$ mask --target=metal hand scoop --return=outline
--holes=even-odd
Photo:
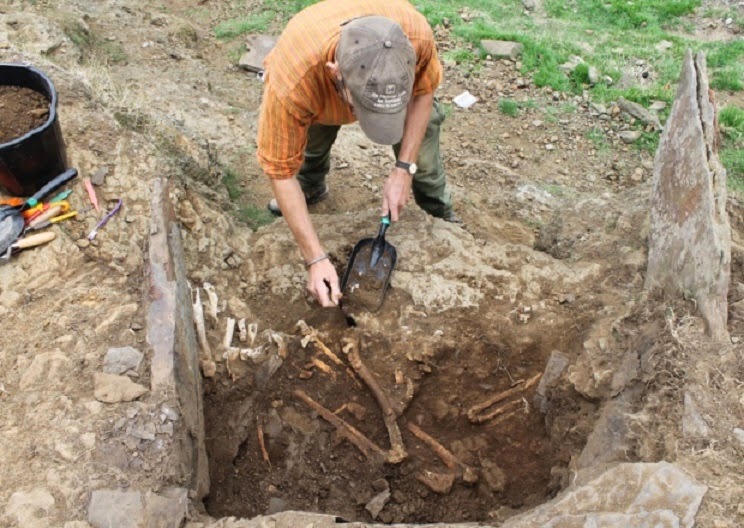
[[[376,313],[381,308],[390,282],[390,278],[397,260],[397,250],[385,240],[385,234],[391,222],[389,215],[382,219],[378,234],[375,238],[367,238],[358,242],[352,252],[341,285],[344,309],[354,311],[359,308]]]

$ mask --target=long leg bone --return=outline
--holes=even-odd
[[[227,318],[226,331],[223,344],[225,349],[228,349],[232,347],[232,341],[234,336],[236,321],[234,318]]]
[[[198,340],[206,359],[212,360],[212,352],[206,337],[206,333],[203,307],[201,301],[200,290],[197,286],[195,299],[193,303],[193,316],[197,331]]]
[[[479,404],[472,406],[467,412],[468,419],[474,423],[482,423],[497,415],[485,414],[481,414],[491,406],[503,400],[528,389],[538,382],[542,375],[542,372],[535,376],[524,383],[520,382],[519,385],[498,394]]]
[[[396,464],[401,462],[406,459],[408,455],[405,448],[399,428],[396,421],[397,416],[389,399],[379,385],[377,381],[367,367],[363,363],[359,354],[357,343],[352,339],[345,339],[343,349],[346,354],[352,367],[357,374],[365,383],[373,394],[379,405],[382,410],[384,422],[387,429],[391,444],[391,448],[386,457],[389,463]]]
[[[497,408],[490,412],[477,415],[477,421],[473,420],[476,423],[484,423],[518,407],[522,406],[522,400],[514,400],[503,405]]]
[[[347,439],[351,443],[368,458],[384,459],[384,454],[382,449],[375,444],[355,428],[315,401],[303,391],[298,389],[294,391],[294,394],[322,417],[336,428],[340,435]]]
[[[412,434],[432,449],[448,468],[456,470],[462,475],[464,481],[470,483],[477,482],[478,476],[476,471],[458,459],[454,454],[412,422],[407,422],[407,427]]]
[[[257,418],[257,434],[259,446],[264,460],[268,465],[271,470],[272,465],[268,452],[266,448],[263,427],[259,418]]]
[[[208,296],[209,304],[209,314],[214,321],[214,323],[218,321],[219,302],[217,294],[213,285],[207,282],[203,283],[203,287]]]

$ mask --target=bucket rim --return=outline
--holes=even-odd
[[[51,99],[49,102],[49,115],[47,121],[43,124],[8,142],[0,143],[0,150],[14,147],[32,137],[43,132],[44,129],[53,124],[56,118],[58,95],[53,82],[45,73],[29,64],[0,62],[0,75],[3,69],[15,69],[28,71],[39,77],[47,86],[51,95]],[[11,87],[17,85],[7,85]]]

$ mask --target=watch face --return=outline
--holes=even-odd
[[[415,175],[417,171],[418,168],[416,164],[414,163],[412,163],[409,168],[409,172],[410,174]]]

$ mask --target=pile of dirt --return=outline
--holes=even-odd
[[[49,116],[49,103],[45,96],[40,93],[28,88],[16,86],[0,85],[0,143],[6,143],[20,137],[44,124]]]

